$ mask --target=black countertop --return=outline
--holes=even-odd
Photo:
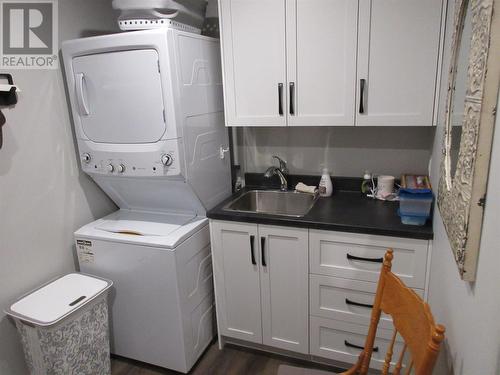
[[[264,187],[255,185],[247,187],[212,209],[207,213],[207,217],[211,219],[245,222],[274,225],[298,227],[347,232],[401,237],[428,240],[433,238],[432,222],[430,218],[424,226],[415,226],[402,224],[397,212],[400,203],[376,200],[366,197],[358,191],[349,190],[351,187],[360,186],[360,179],[333,179],[334,183],[337,187],[332,196],[326,198],[320,197],[310,211],[303,217],[292,217],[254,213],[246,213],[223,210],[224,206],[241,194],[252,189]],[[315,177],[296,176],[290,180],[294,184],[297,177],[308,184],[313,184]],[[255,182],[251,176],[246,175],[246,181]],[[275,188],[274,183],[264,188]],[[340,191],[339,187],[346,189]]]

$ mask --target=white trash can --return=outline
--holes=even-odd
[[[27,364],[31,375],[106,375],[111,373],[109,341],[107,291],[112,285],[112,281],[78,273],[71,273],[46,284],[20,298],[5,312],[14,318],[21,337]]]

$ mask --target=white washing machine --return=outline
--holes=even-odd
[[[115,286],[110,293],[111,339],[112,353],[187,373],[213,337],[215,331],[211,256],[208,219],[183,215],[177,215],[121,210],[85,226],[75,233],[81,271],[86,273],[111,279]]]
[[[81,271],[114,280],[110,301],[112,353],[182,372],[188,372],[214,336],[214,304],[208,223],[205,212],[231,194],[227,131],[224,126],[220,56],[218,40],[172,29],[156,29],[87,38],[64,42],[62,47],[66,77],[82,170],[89,175],[120,208],[117,212],[82,227],[74,234]]]

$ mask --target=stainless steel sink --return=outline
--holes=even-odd
[[[305,216],[313,206],[319,196],[310,194],[291,191],[284,192],[280,191],[258,190],[252,190],[243,194],[226,205],[223,209],[225,210],[243,212],[258,213],[287,216],[300,217]]]

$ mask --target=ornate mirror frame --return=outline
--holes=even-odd
[[[500,42],[500,24],[498,14],[494,16],[493,9],[494,5],[500,11],[500,0],[455,0],[454,26],[446,108],[445,130],[443,144],[443,157],[441,165],[437,202],[459,270],[462,280],[475,281],[484,208],[486,201],[486,190],[495,118],[500,70],[499,48]],[[453,99],[457,69],[457,64],[463,26],[469,1],[472,26],[472,35],[467,74],[467,80],[462,131],[455,174],[451,176],[451,144]]]

